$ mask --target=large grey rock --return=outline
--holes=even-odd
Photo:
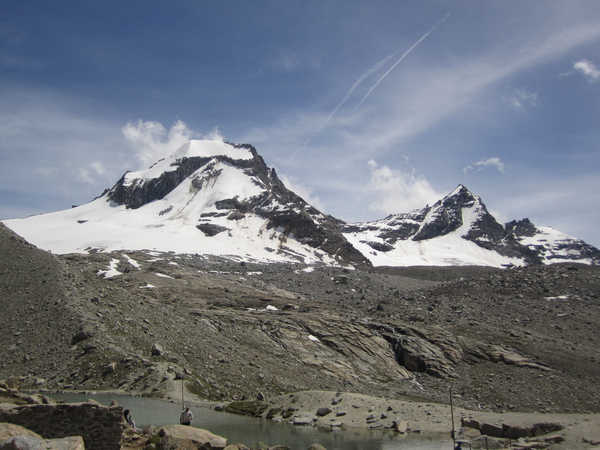
[[[314,422],[312,417],[304,416],[293,417],[292,423],[299,426],[306,425],[310,425]]]
[[[83,438],[79,436],[73,436],[64,438],[52,439],[46,440],[46,450],[85,450],[85,444]]]
[[[155,343],[152,345],[151,354],[154,356],[160,356],[164,354],[164,351],[163,347],[159,344]]]
[[[322,417],[327,415],[333,411],[331,409],[326,407],[322,407],[317,410],[316,413],[317,416]]]
[[[227,445],[227,439],[221,436],[214,434],[207,430],[183,425],[166,425],[161,427],[158,433],[160,437],[169,441],[169,443],[186,442],[190,442],[199,446],[210,446],[209,449],[224,449]]]
[[[8,440],[13,437],[20,436],[28,436],[40,439],[43,439],[40,435],[22,426],[16,424],[3,422],[0,425],[0,442]]]
[[[7,440],[0,442],[0,450],[46,450],[45,440],[43,439],[31,436],[16,436]]]

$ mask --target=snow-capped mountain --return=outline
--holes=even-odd
[[[217,140],[191,140],[171,155],[157,162],[146,170],[125,173],[117,183],[92,202],[64,211],[4,221],[6,225],[38,247],[57,253],[123,250],[150,250],[223,256],[235,259],[271,262],[282,261],[292,262],[386,266],[435,265],[467,265],[504,266],[574,261],[600,265],[600,250],[548,227],[536,227],[527,219],[502,225],[490,214],[480,198],[461,185],[433,205],[408,213],[392,215],[378,221],[349,224],[320,212],[286,187],[251,145],[236,145]]]
[[[345,225],[344,236],[376,266],[384,265],[395,266],[426,265],[483,265],[500,267],[504,266],[574,261],[590,264],[600,264],[600,251],[584,242],[548,227],[537,227],[528,220],[514,221],[501,225],[489,212],[479,196],[472,193],[464,185],[459,185],[455,190],[431,206],[408,213],[391,215],[381,220]]]
[[[90,203],[64,211],[5,221],[6,225],[39,247],[58,253],[84,252],[96,249],[107,251],[123,249],[168,251],[226,256],[244,260],[340,263],[347,264],[369,264],[366,259],[341,234],[342,222],[320,212],[284,186],[273,169],[268,168],[252,146],[231,144],[216,140],[191,140],[170,156],[159,161],[146,170],[135,172],[126,172],[114,186]]]

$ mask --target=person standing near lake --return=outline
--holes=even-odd
[[[180,416],[180,424],[185,425],[191,425],[193,419],[193,415],[189,407],[186,407],[182,412]]]
[[[136,425],[133,417],[131,414],[129,409],[125,409],[124,412],[124,417],[127,423],[132,427],[134,431],[137,431]]]

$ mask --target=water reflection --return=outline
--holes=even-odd
[[[294,450],[305,450],[313,443],[318,442],[329,450],[446,450],[452,448],[451,442],[446,437],[413,434],[403,437],[388,431],[370,431],[348,430],[334,432],[324,431],[311,427],[301,427],[215,411],[207,407],[190,406],[194,416],[193,425],[210,431],[227,438],[230,443],[243,443],[251,448],[260,442],[272,445],[278,444],[287,446]],[[177,424],[181,410],[180,405],[161,400],[112,394],[51,394],[54,399],[70,402],[80,402],[91,398],[100,403],[108,405],[114,400],[123,407],[131,410],[138,427],[149,425]]]

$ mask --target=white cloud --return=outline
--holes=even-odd
[[[174,152],[189,140],[192,136],[192,132],[185,123],[179,120],[168,130],[160,122],[150,121],[144,121],[140,119],[136,123],[129,122],[122,127],[122,132],[125,137],[132,147],[137,158],[146,168],[158,160]]]
[[[421,208],[438,200],[442,195],[435,190],[431,185],[428,180],[421,176],[416,175],[414,170],[407,172],[392,169],[385,165],[379,166],[375,160],[370,160],[368,164],[370,171],[370,180],[368,188],[375,197],[369,208],[373,211],[387,214],[403,212],[407,212],[414,209]]]
[[[204,138],[212,140],[218,140],[223,141],[224,139],[223,135],[222,135],[218,126],[213,128],[210,132],[205,135],[204,134]]]
[[[485,168],[489,167],[493,167],[497,169],[500,173],[504,173],[505,165],[499,157],[492,157],[487,159],[478,161],[471,164],[463,168],[463,171],[465,174],[471,171],[479,171]]]
[[[48,177],[54,175],[59,171],[56,167],[38,167],[33,170],[34,175],[40,175],[44,177]]]
[[[538,93],[536,92],[529,91],[523,88],[518,88],[520,89],[515,89],[511,96],[506,99],[510,106],[516,109],[521,110],[527,107],[536,107],[538,99]]]
[[[323,212],[325,211],[325,206],[322,202],[319,197],[314,194],[314,190],[298,182],[298,180],[292,177],[289,177],[285,175],[278,175],[287,188],[293,191],[307,202],[319,210]]]
[[[95,161],[90,164],[91,169],[93,169],[96,174],[101,176],[102,174],[103,176],[106,172],[106,170],[102,162],[98,161]]]
[[[77,171],[77,176],[79,180],[80,181],[87,184],[94,184],[95,180],[92,176],[90,172],[87,168],[79,168]]]
[[[597,81],[600,77],[600,71],[594,63],[586,59],[584,59],[577,62],[573,65],[573,68],[584,75],[589,81]]]

